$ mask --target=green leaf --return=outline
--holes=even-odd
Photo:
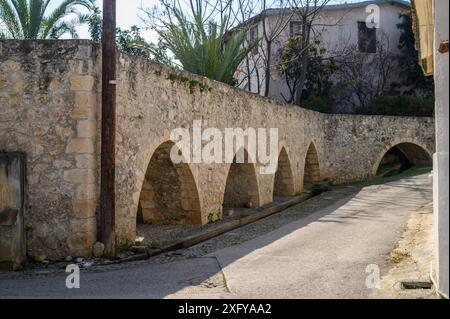
[[[58,38],[67,32],[73,37],[77,37],[75,27],[80,24],[87,22],[86,15],[81,14],[78,9],[82,7],[87,8],[90,13],[94,10],[96,0],[64,0],[51,12],[47,14],[47,10],[52,0],[0,0],[0,20],[7,28],[7,36],[16,39],[33,39]],[[76,17],[68,20],[68,16],[74,16]]]
[[[236,84],[234,76],[239,66],[243,60],[248,54],[257,45],[258,41],[246,45],[246,40],[247,30],[239,30],[228,34],[225,27],[228,23],[228,17],[223,17],[219,24],[215,22],[208,22],[204,23],[200,14],[195,14],[191,22],[180,10],[172,9],[175,19],[157,31],[161,39],[163,46],[170,50],[185,70],[197,74],[222,82],[232,85]]]

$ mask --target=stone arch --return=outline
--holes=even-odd
[[[161,144],[154,152],[147,167],[141,190],[138,211],[138,218],[141,218],[144,223],[161,224],[182,224],[201,225],[201,206],[197,186],[190,167],[185,163],[174,164],[169,156],[174,143],[170,141]]]
[[[294,181],[291,164],[288,154],[284,146],[280,152],[278,159],[278,165],[277,170],[274,177],[274,181],[273,196],[292,196],[295,194],[294,185]]]
[[[237,163],[237,155],[234,156],[233,162],[230,166],[227,177],[223,199],[223,208],[232,208],[247,207],[245,208],[258,207],[260,204],[260,196],[255,164],[249,162],[249,155],[246,149],[242,150],[239,150],[244,152],[244,163]]]
[[[433,165],[432,156],[427,149],[423,146],[413,142],[401,142],[391,145],[387,146],[383,151],[381,155],[377,160],[374,165],[372,171],[372,175],[376,175],[379,169],[383,162],[389,161],[391,157],[400,155],[401,156],[408,161],[411,166],[424,167]]]
[[[321,178],[320,167],[318,154],[315,146],[313,142],[311,142],[308,148],[308,150],[305,157],[304,176],[304,184],[308,184],[318,182],[322,179]]]

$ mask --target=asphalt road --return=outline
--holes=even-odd
[[[104,268],[100,271],[81,273],[80,289],[66,289],[66,274],[39,277],[6,279],[0,279],[0,298],[214,298],[369,298],[372,291],[366,287],[367,265],[378,265],[381,275],[387,272],[389,255],[402,235],[410,214],[432,200],[431,178],[427,174],[382,185],[365,188],[355,196],[343,200],[332,206],[249,241],[217,251],[201,258],[191,258],[163,264],[144,262],[116,270]]]

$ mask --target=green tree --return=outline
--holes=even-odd
[[[285,80],[289,91],[289,96],[283,96],[286,102],[290,103],[294,103],[296,93],[300,79],[302,71],[302,64],[299,58],[303,51],[300,45],[300,35],[295,37],[290,37],[285,45],[282,50],[281,55],[281,61],[279,65],[279,69],[281,73],[285,76]]]
[[[0,0],[0,20],[4,25],[3,37],[18,39],[37,39],[58,38],[67,33],[74,38],[78,37],[75,27],[79,25],[87,22],[88,15],[82,13],[78,10],[82,7],[92,11],[96,0],[63,0],[61,4],[52,11],[48,12],[49,4],[53,1],[49,0]]]
[[[282,74],[284,74],[286,82],[290,92],[290,97],[284,97],[288,103],[294,103],[297,92],[302,75],[304,65],[299,57],[304,54],[304,49],[308,51],[309,62],[307,66],[306,75],[306,80],[303,87],[301,105],[308,108],[314,103],[308,103],[307,99],[316,101],[321,100],[322,104],[329,104],[331,109],[333,104],[332,97],[332,90],[333,84],[331,80],[332,74],[336,71],[337,67],[333,58],[325,58],[326,50],[320,46],[319,40],[309,44],[306,49],[303,48],[301,36],[296,36],[289,39],[282,50],[281,57],[281,62],[279,67]],[[320,111],[325,111],[322,106]]]
[[[100,8],[96,5],[92,8],[91,13],[91,14],[88,18],[88,22],[87,20],[90,35],[91,39],[96,42],[100,42],[101,41],[102,33],[102,27],[103,21],[101,12]]]
[[[418,63],[419,58],[417,50],[415,48],[415,39],[412,27],[412,18],[410,14],[401,14],[400,17],[402,21],[397,26],[401,33],[398,46],[401,52],[398,61],[400,68],[400,75],[402,79],[402,84],[410,88],[408,94],[413,95],[417,94],[417,93],[430,96],[433,95],[434,89],[434,82],[433,77],[426,77]]]
[[[214,22],[204,23],[200,15],[194,14],[194,21],[189,21],[185,15],[180,11],[173,9],[174,20],[164,25],[164,27],[156,29],[161,41],[162,45],[172,52],[175,58],[181,65],[184,70],[210,78],[231,85],[236,85],[235,74],[239,66],[249,53],[256,46],[257,41],[245,46],[247,39],[247,32],[244,30],[239,30],[232,32],[227,32],[225,26],[228,24],[227,17],[222,17],[220,24]]]
[[[170,65],[171,61],[166,53],[166,49],[158,41],[158,44],[149,43],[141,36],[141,29],[137,26],[133,26],[128,30],[123,30],[120,28],[116,28],[116,45],[119,51],[145,58],[152,59],[164,64]],[[102,28],[103,21],[100,8],[96,7],[93,8],[92,13],[88,19],[89,31],[91,39],[96,42],[101,42]]]
[[[146,43],[144,38],[140,35],[140,30],[137,26],[133,26],[128,30],[123,30],[118,27],[116,34],[116,40],[118,49],[124,52],[138,56],[146,58],[151,58],[151,51],[143,44]]]

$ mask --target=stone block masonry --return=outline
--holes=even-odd
[[[0,44],[0,149],[7,151],[21,151],[27,153],[27,203],[25,218],[25,227],[27,234],[27,247],[28,255],[38,260],[69,255],[90,255],[96,239],[96,215],[98,192],[97,152],[98,92],[98,81],[99,71],[95,62],[98,54],[97,48],[87,41],[79,41],[75,44],[70,41],[7,41]]]
[[[271,202],[274,194],[289,195],[302,192],[305,179],[316,180],[330,179],[340,182],[369,178],[387,150],[400,143],[411,143],[420,147],[430,156],[434,151],[434,119],[427,118],[333,115],[326,115],[266,99],[232,87],[189,74],[185,74],[140,58],[121,54],[118,58],[117,100],[116,207],[116,232],[119,243],[134,241],[137,214],[149,223],[168,223],[205,224],[221,217],[224,203],[228,204],[226,196],[227,185],[233,185],[233,194],[247,198],[242,205],[260,206]],[[37,41],[0,40],[0,150],[25,152],[27,156],[27,205],[25,215],[28,256],[37,259],[91,255],[96,236],[99,193],[101,56],[99,46],[85,40]],[[194,120],[202,120],[204,127],[215,127],[222,131],[226,128],[279,128],[279,174],[261,175],[257,164],[231,168],[231,164],[194,164],[172,165],[165,158],[171,130],[181,127],[191,129]],[[311,146],[315,153],[307,153]]]

